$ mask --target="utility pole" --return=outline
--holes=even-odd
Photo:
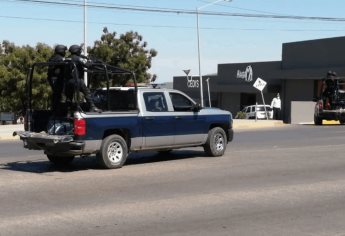
[[[87,48],[87,4],[86,0],[84,0],[84,54],[87,58],[88,55]],[[86,87],[88,83],[87,73],[85,70],[84,75],[84,80]]]
[[[222,1],[229,2],[233,1],[231,0],[216,0],[212,2],[196,8],[196,19],[197,35],[197,39],[198,57],[198,64],[199,74],[200,92],[201,107],[204,107],[203,94],[203,81],[201,67],[201,50],[200,39],[199,20],[199,11],[204,8],[214,4],[218,3]]]

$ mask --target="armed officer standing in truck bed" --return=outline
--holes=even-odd
[[[323,101],[326,106],[330,106],[331,109],[334,104],[335,94],[335,93],[338,88],[338,81],[336,72],[332,71],[328,71],[326,77],[323,81],[323,89],[322,93]]]
[[[48,68],[48,74],[47,78],[50,85],[52,89],[52,110],[55,114],[60,110],[59,107],[62,97],[63,90],[64,86],[65,66],[63,65],[50,65]],[[59,63],[64,62],[66,53],[67,47],[63,45],[57,45],[54,50],[54,54],[49,58],[48,62]]]
[[[101,110],[96,107],[92,99],[90,91],[87,87],[84,82],[84,71],[88,66],[87,62],[86,57],[85,57],[81,55],[82,49],[79,45],[73,45],[68,49],[71,54],[69,58],[71,61],[75,63],[77,70],[77,75],[78,77],[77,82],[73,77],[71,73],[71,75],[67,82],[66,91],[66,95],[68,99],[73,100],[73,95],[75,91],[75,87],[78,87],[79,89],[84,95],[85,100],[86,100],[90,107],[90,111],[97,112],[101,112]]]

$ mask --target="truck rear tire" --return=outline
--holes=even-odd
[[[224,153],[226,149],[227,143],[227,137],[225,132],[222,128],[218,127],[216,127],[209,130],[209,131],[207,140],[204,146],[204,149],[206,153],[210,156],[216,157],[217,156],[222,156]]]
[[[110,169],[121,168],[125,162],[127,158],[128,152],[127,144],[126,142],[121,136],[117,135],[111,135],[107,137],[102,141],[101,149],[97,155],[97,158],[100,165],[104,168]]]
[[[61,156],[51,155],[47,155],[48,160],[57,166],[61,167],[65,166],[69,164],[74,160],[74,156]]]
[[[322,125],[323,121],[322,118],[318,117],[320,116],[314,115],[314,124],[317,125]]]

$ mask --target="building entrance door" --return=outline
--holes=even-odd
[[[245,106],[254,105],[256,104],[256,94],[246,93],[241,93],[240,99],[241,111]]]

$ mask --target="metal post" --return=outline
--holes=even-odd
[[[210,78],[206,79],[206,80],[208,88],[208,93],[209,103],[209,107],[211,107],[211,102],[210,91],[209,82]]]
[[[197,22],[197,36],[198,54],[198,64],[199,74],[200,92],[200,99],[201,107],[204,107],[203,96],[203,85],[201,69],[201,57],[200,44],[200,40],[199,23],[199,10],[200,9],[196,8]]]
[[[84,0],[84,54],[87,58],[88,55],[87,48],[87,5],[86,0]],[[88,80],[87,76],[88,77],[86,70],[84,73],[84,80],[86,86],[88,81]]]
[[[199,23],[199,10],[206,7],[217,3],[223,1],[231,2],[233,0],[216,0],[216,1],[208,3],[200,7],[196,8],[197,31],[197,35],[198,53],[198,61],[199,73],[200,91],[201,107],[204,107],[203,94],[203,80],[201,70],[201,58],[200,41]]]
[[[268,115],[265,103],[264,98],[262,90],[261,92],[262,98],[264,106],[266,117],[267,121],[268,119]]]

